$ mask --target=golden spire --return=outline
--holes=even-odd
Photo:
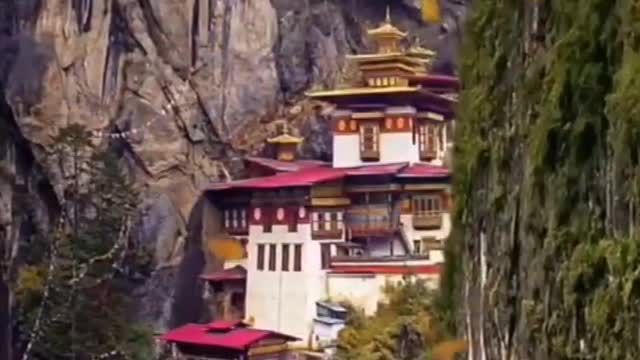
[[[389,6],[387,6],[386,11],[385,22],[377,28],[368,30],[367,33],[377,44],[378,49],[378,53],[389,53],[398,52],[399,48],[398,44],[400,40],[406,37],[407,33],[401,31],[393,25],[392,26]]]

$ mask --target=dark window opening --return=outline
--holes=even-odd
[[[270,244],[269,247],[269,271],[275,271],[276,269],[276,245],[274,244]]]
[[[283,244],[282,247],[282,271],[289,271],[289,244]]]
[[[321,244],[321,267],[323,270],[329,268],[330,264],[331,249],[331,245],[329,244]]]
[[[264,270],[265,251],[264,244],[258,244],[257,247],[257,269],[260,270]]]
[[[302,246],[301,244],[298,244],[294,245],[294,258],[293,271],[297,272],[301,271],[301,264],[302,250]]]

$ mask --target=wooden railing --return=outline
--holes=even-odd
[[[413,215],[413,225],[414,229],[423,230],[429,230],[440,229],[442,226],[442,213],[419,213]]]
[[[388,205],[363,205],[359,206],[353,206],[346,211],[345,220],[347,228],[351,231],[352,236],[382,235],[397,230],[399,223],[399,218]]]

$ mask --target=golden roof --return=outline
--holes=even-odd
[[[267,140],[268,143],[273,144],[300,144],[303,140],[302,138],[293,136],[289,132],[289,127],[287,122],[281,120],[277,122],[283,125],[279,135],[273,138]]]
[[[412,93],[416,92],[420,89],[419,87],[403,86],[392,86],[388,87],[384,87],[374,88],[368,87],[360,88],[340,89],[336,90],[320,91],[308,93],[304,95],[311,97],[328,97],[332,96],[355,95],[373,95],[378,94],[401,93]]]
[[[367,33],[369,36],[376,37],[391,37],[400,39],[406,37],[407,33],[401,31],[397,28],[391,24],[390,13],[389,7],[387,5],[385,22],[381,26],[377,28],[368,30]]]
[[[286,133],[267,140],[268,143],[273,144],[297,144],[302,142],[303,140],[302,138],[296,137]]]
[[[427,49],[419,45],[414,45],[408,50],[408,54],[411,55],[418,57],[432,57],[436,55],[437,54],[433,51],[429,49]]]

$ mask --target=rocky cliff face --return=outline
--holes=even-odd
[[[257,150],[264,136],[263,125],[277,115],[296,120],[308,141],[307,156],[326,157],[331,153],[321,113],[314,112],[312,105],[300,100],[303,91],[316,86],[331,86],[336,82],[344,65],[344,55],[366,47],[363,30],[382,20],[386,4],[391,6],[393,20],[432,47],[442,48],[443,55],[438,66],[445,71],[452,71],[457,29],[465,5],[446,1],[444,26],[426,26],[420,22],[417,1],[323,0],[0,0],[0,189],[0,238],[3,261],[3,287],[13,282],[21,253],[28,251],[33,232],[46,232],[57,215],[58,183],[65,170],[46,160],[52,134],[66,124],[80,122],[93,131],[97,142],[116,150],[145,193],[137,236],[152,249],[156,271],[138,294],[147,309],[142,318],[163,329],[171,315],[171,301],[176,284],[176,270],[187,250],[200,251],[199,236],[190,233],[190,222],[202,188],[208,183],[238,174],[240,155]],[[8,293],[0,289],[1,305],[6,310]],[[8,311],[1,311],[0,322],[7,324]]]

